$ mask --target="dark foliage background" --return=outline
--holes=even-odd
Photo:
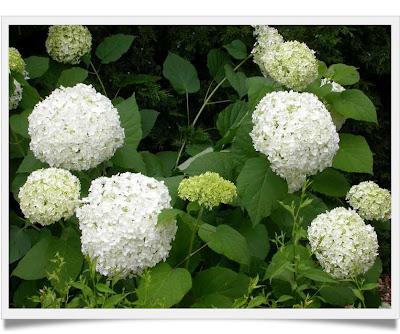
[[[156,125],[148,138],[142,141],[140,149],[155,152],[163,150],[178,150],[182,131],[188,131],[190,135],[189,143],[196,144],[206,143],[217,137],[217,132],[214,127],[216,115],[226,106],[222,103],[208,106],[200,121],[200,130],[193,131],[186,128],[186,101],[184,95],[178,97],[170,93],[172,89],[166,78],[156,82],[126,87],[119,91],[121,73],[150,74],[162,77],[162,65],[169,51],[176,53],[192,62],[197,69],[201,83],[201,91],[190,98],[190,108],[193,112],[192,117],[201,104],[209,83],[209,76],[207,66],[207,54],[210,49],[219,47],[236,39],[242,40],[250,51],[254,42],[252,26],[89,26],[95,48],[106,36],[116,33],[132,34],[136,36],[133,45],[121,60],[100,68],[100,74],[111,97],[116,96],[128,97],[135,91],[137,101],[141,109],[154,109],[160,112]],[[374,176],[352,174],[347,176],[353,184],[369,177],[383,187],[390,189],[390,100],[391,85],[390,66],[390,27],[382,26],[279,26],[279,32],[288,40],[300,40],[316,51],[317,58],[327,64],[340,63],[357,66],[362,80],[356,85],[369,96],[376,106],[379,125],[347,120],[342,132],[362,134],[367,140],[374,154]],[[48,26],[16,26],[10,28],[10,46],[16,47],[24,57],[46,54],[45,43]],[[389,271],[390,242],[388,233],[379,233],[382,257],[385,271]],[[259,69],[251,62],[247,62],[244,66],[248,75],[259,75]],[[229,100],[230,89],[225,89],[216,94],[215,100]],[[187,155],[191,154],[191,145],[188,145]]]

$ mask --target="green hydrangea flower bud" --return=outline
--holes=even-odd
[[[9,69],[16,72],[20,73],[24,75],[25,73],[25,67],[26,65],[20,53],[16,48],[10,47],[9,50]]]
[[[46,42],[46,49],[51,58],[61,63],[72,64],[78,64],[82,56],[90,52],[92,44],[92,37],[90,31],[86,27],[79,25],[56,25],[49,28],[48,36]]]
[[[207,172],[197,176],[190,177],[181,181],[178,188],[178,194],[180,198],[194,202],[198,202],[198,204],[210,210],[222,203],[225,204],[231,203],[237,195],[236,186],[231,182],[221,177],[218,173],[212,172]]]

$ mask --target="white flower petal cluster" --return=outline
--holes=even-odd
[[[372,226],[365,224],[362,219],[354,210],[338,207],[326,213],[318,215],[311,223],[308,229],[308,237],[312,251],[315,255],[323,269],[334,277],[340,279],[352,278],[364,273],[373,265],[378,254],[378,245],[377,236]]]
[[[332,118],[338,132],[341,129],[346,120],[346,118],[333,109],[331,106],[327,105],[327,108],[331,114]],[[321,81],[320,87],[327,85],[331,85],[331,92],[337,92],[339,93],[345,91],[345,88],[339,84],[333,81],[326,78],[322,78]]]
[[[36,105],[29,117],[29,125],[28,130],[31,138],[30,147],[36,158],[47,163],[51,166],[60,167],[71,170],[86,170],[94,167],[112,157],[117,149],[123,145],[125,134],[121,126],[118,112],[109,99],[96,91],[91,85],[77,84],[76,86],[67,88],[62,87],[53,91],[47,98]]]
[[[262,60],[263,55],[267,52],[271,51],[278,45],[284,42],[283,37],[279,33],[277,29],[270,27],[266,25],[259,25],[253,26],[254,30],[253,35],[257,38],[252,51],[253,60],[259,67],[264,76],[267,76],[268,74],[265,68],[264,63]]]
[[[79,203],[80,191],[80,183],[78,178],[66,170],[55,168],[38,169],[31,173],[24,184],[20,189],[18,195],[21,210],[26,218],[33,223],[38,223],[42,225],[49,225],[62,219],[69,219],[74,213],[76,208]]]
[[[56,25],[49,28],[48,35],[45,45],[46,45],[46,49],[51,58],[61,63],[72,64],[79,64],[81,57],[90,52],[92,44],[92,37],[88,28],[80,25]]]
[[[332,165],[332,160],[339,147],[339,138],[329,113],[324,105],[314,94],[280,91],[269,93],[260,101],[252,115],[253,128],[250,134],[255,150],[265,154],[270,162],[272,170],[288,181],[289,193],[300,189],[307,176],[315,174]]]
[[[16,80],[14,78],[14,91],[12,95],[10,96],[9,97],[9,110],[13,110],[17,108],[19,104],[22,99],[22,95],[23,91],[22,85]]]
[[[351,187],[346,197],[346,199],[350,205],[354,208],[363,219],[368,220],[389,220],[391,217],[391,195],[389,190],[381,188],[373,181],[365,181]]]
[[[295,41],[288,41],[277,45],[270,52],[265,52],[261,59],[263,67],[270,77],[276,81],[289,88],[299,91],[303,90],[318,77],[318,62],[314,54],[314,51],[308,48],[306,44]]]
[[[83,199],[81,207],[77,209],[76,213],[79,220],[79,226],[82,232],[81,240],[83,253],[88,255],[91,259],[96,260],[96,270],[103,275],[110,276],[117,274],[124,276],[139,274],[146,268],[153,267],[168,256],[177,229],[175,221],[164,224],[157,224],[158,216],[163,209],[171,208],[170,202],[171,198],[167,188],[162,181],[136,173],[126,172],[109,178],[101,177],[94,180],[90,187],[88,197]]]

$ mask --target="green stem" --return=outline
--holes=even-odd
[[[105,95],[106,96],[108,97],[105,87],[98,73],[98,72],[92,62],[90,62],[90,64],[100,84],[102,88]]]
[[[194,240],[198,229],[199,223],[199,222],[201,219],[203,212],[203,208],[201,207],[198,214],[192,233],[190,241],[189,246],[188,254],[189,256],[186,262],[185,267],[187,269],[189,268],[190,258],[192,253]]]

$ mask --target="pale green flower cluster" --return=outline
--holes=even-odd
[[[25,217],[33,223],[38,223],[44,226],[52,224],[57,221],[70,218],[74,213],[76,208],[79,203],[80,191],[80,183],[78,178],[66,170],[55,168],[48,168],[34,171],[29,176],[25,184],[20,188],[18,196],[20,203],[20,207]]]
[[[370,220],[389,220],[391,217],[391,195],[388,190],[381,188],[375,183],[371,181],[366,181],[352,187],[347,194],[346,199],[350,205],[354,208],[363,219]]]
[[[92,37],[88,28],[80,25],[58,25],[49,27],[48,36],[46,42],[46,49],[49,55],[55,60],[61,63],[72,64],[77,64],[80,62],[80,58],[91,50],[92,42]]]
[[[212,172],[207,172],[197,176],[190,177],[181,181],[178,188],[178,194],[180,198],[194,202],[196,202],[200,205],[210,210],[222,203],[225,204],[231,203],[237,195],[236,186],[231,182],[221,177],[218,173]]]
[[[9,50],[9,67],[10,71],[14,71],[19,73],[21,74],[25,74],[25,67],[26,65],[20,53],[16,48],[10,47]]]
[[[306,44],[295,41],[289,41],[277,45],[273,50],[264,54],[262,58],[262,62],[268,75],[276,81],[289,88],[300,91],[304,89],[318,77],[318,62],[314,54],[314,51],[308,48]]]

